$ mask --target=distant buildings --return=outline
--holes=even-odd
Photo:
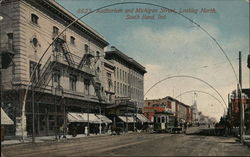
[[[172,113],[176,116],[179,121],[186,122],[192,122],[192,111],[191,107],[169,96],[166,97],[161,99],[145,100],[144,103],[144,115],[149,119],[152,121],[153,121],[154,113],[157,112],[167,111]]]
[[[240,125],[240,102],[236,91],[234,91],[230,94],[229,99],[228,115],[230,120],[232,124],[232,125],[236,127]],[[245,124],[247,128],[248,134],[250,134],[250,98],[250,89],[248,88],[246,89],[242,89],[242,102],[244,106],[245,116]]]
[[[196,102],[196,100],[192,106],[190,106],[179,101],[169,96],[166,97],[161,99],[144,100],[144,114],[146,117],[152,121],[153,121],[154,113],[157,112],[161,112],[166,111],[174,114],[177,118],[179,122],[186,122],[196,124],[206,124],[215,122],[215,119],[207,116],[205,116],[200,112],[198,111]]]

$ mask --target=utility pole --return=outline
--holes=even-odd
[[[240,133],[240,139],[241,143],[243,143],[244,129],[244,104],[242,102],[242,92],[241,94],[242,90],[242,69],[241,65],[242,67],[241,62],[241,51],[239,51],[239,77],[238,92],[238,97],[240,108],[240,131],[239,129]]]

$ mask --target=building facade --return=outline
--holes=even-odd
[[[126,100],[134,103],[140,111],[143,107],[144,103],[144,75],[146,72],[145,67],[126,55],[116,48],[115,47],[111,47],[111,51],[106,51],[105,54],[105,59],[113,63],[115,67],[114,72],[114,77],[113,86],[115,94],[115,98],[116,104],[117,104],[122,101]]]
[[[10,116],[14,122],[14,126],[10,127],[8,132],[20,137],[23,128],[21,124],[22,111],[25,111],[25,117],[24,130],[31,134],[32,130],[32,102],[34,102],[35,128],[36,135],[46,135],[53,134],[59,125],[65,122],[65,114],[69,112],[96,113],[94,112],[102,113],[107,105],[106,101],[110,96],[106,91],[113,93],[110,87],[105,85],[110,78],[114,77],[112,72],[108,74],[104,58],[104,49],[108,44],[104,37],[81,21],[76,22],[69,28],[61,34],[65,27],[75,20],[75,16],[56,2],[52,0],[42,0],[38,1],[22,0],[8,0],[1,3],[0,9],[3,15],[3,20],[1,20],[1,63],[2,67],[1,72],[1,85],[3,108],[8,111]],[[29,88],[25,108],[23,105],[25,91],[33,74],[31,83],[33,88]],[[41,61],[38,61],[46,50],[46,53]],[[32,101],[32,91],[34,91],[34,101]],[[11,61],[5,62],[9,59]]]
[[[173,113],[177,118],[179,122],[187,122],[191,123],[192,121],[192,111],[191,107],[169,96],[168,96],[161,99],[145,100],[144,103],[144,114],[149,120],[153,121],[154,113],[157,112],[162,112],[167,111]]]

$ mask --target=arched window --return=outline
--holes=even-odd
[[[39,17],[37,15],[33,14],[31,14],[31,22],[35,24],[38,24],[38,21]]]

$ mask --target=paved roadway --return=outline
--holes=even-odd
[[[249,148],[238,143],[235,138],[231,137],[205,136],[197,135],[173,134],[156,134],[136,133],[131,134],[127,134],[116,136],[112,136],[108,135],[104,136],[100,136],[86,137],[78,139],[68,140],[57,142],[49,142],[34,144],[25,144],[8,146],[2,147],[2,151],[5,157],[14,157],[16,156],[25,157],[32,156],[30,157],[65,156],[112,156],[129,156],[127,155],[136,156],[175,156],[179,155],[184,156],[237,156],[245,155],[243,156],[250,156],[250,148]],[[193,128],[189,130],[188,134],[198,130]]]

